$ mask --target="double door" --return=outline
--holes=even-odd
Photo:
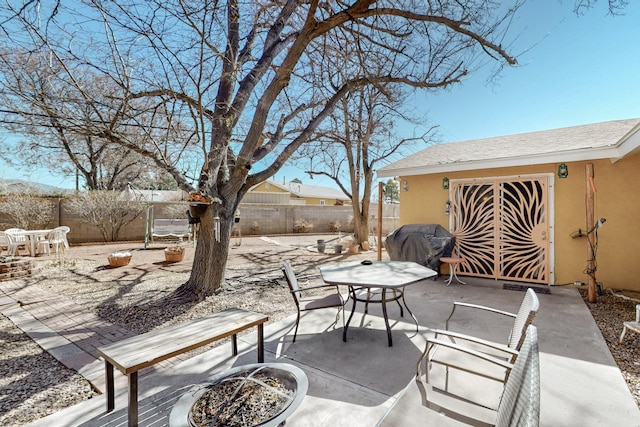
[[[551,280],[550,267],[550,241],[549,178],[545,176],[530,177],[500,178],[452,182],[450,229],[457,239],[456,249],[458,254],[467,260],[460,267],[460,272],[473,276],[548,284]]]

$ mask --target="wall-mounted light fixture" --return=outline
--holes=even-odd
[[[405,180],[403,180],[402,183],[402,190],[405,192],[409,191],[408,190],[408,182]]]
[[[442,181],[442,188],[446,190],[449,189],[449,180],[446,176]]]
[[[561,163],[558,167],[558,177],[561,178],[566,178],[568,175],[568,167],[565,163]]]
[[[449,200],[445,203],[444,208],[444,214],[449,216],[451,208],[451,203]]]

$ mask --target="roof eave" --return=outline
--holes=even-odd
[[[624,151],[619,147],[601,147],[599,148],[561,151],[536,155],[519,156],[484,160],[431,165],[414,167],[398,168],[387,168],[379,170],[377,173],[378,178],[401,176],[406,176],[421,175],[485,169],[491,169],[532,165],[545,164],[561,162],[583,161],[609,158],[613,162],[618,160],[632,150]]]

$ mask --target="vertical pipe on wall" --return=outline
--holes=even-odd
[[[382,214],[383,192],[383,182],[379,182],[378,197],[378,216],[377,235],[378,233],[377,240],[378,241],[377,248],[377,260],[380,261],[382,257],[382,240],[381,242],[382,234]]]
[[[595,270],[595,255],[594,251],[595,239],[595,233],[593,232],[587,233],[588,253],[587,271],[588,273],[588,301],[593,303],[597,301]],[[593,225],[595,220],[594,209],[594,197],[595,189],[593,184],[594,172],[594,168],[592,163],[587,163],[585,167],[586,175],[586,229],[590,230]]]

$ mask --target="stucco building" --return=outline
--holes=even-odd
[[[459,271],[472,276],[554,285],[588,281],[590,273],[604,288],[640,290],[640,264],[632,261],[640,252],[640,189],[640,119],[627,119],[535,132],[435,145],[378,170],[378,177],[396,177],[400,182],[400,224],[423,223],[439,223],[457,236],[457,252],[468,260]]]

